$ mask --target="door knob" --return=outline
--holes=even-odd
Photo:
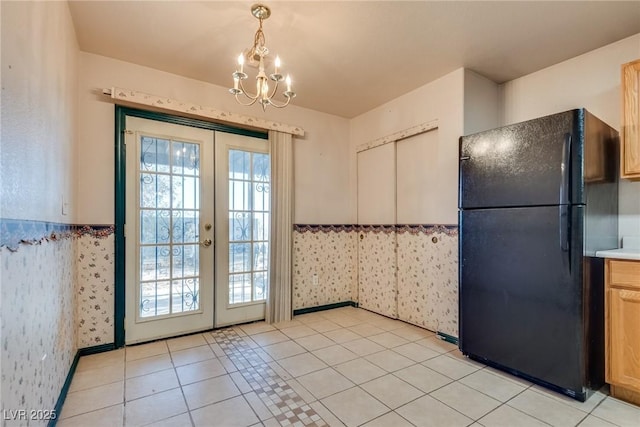
[[[207,247],[211,246],[212,242],[212,240],[210,239],[205,239],[204,241],[200,242],[201,245],[205,247]]]

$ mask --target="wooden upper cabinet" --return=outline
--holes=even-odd
[[[622,77],[621,81],[623,105],[621,137],[621,177],[636,180],[640,180],[640,59],[622,66]]]

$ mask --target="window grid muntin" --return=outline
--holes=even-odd
[[[229,290],[228,305],[237,305],[264,301],[266,297],[266,289],[268,285],[268,256],[269,252],[268,241],[270,222],[270,201],[268,196],[270,188],[270,179],[268,167],[269,155],[264,153],[234,149],[229,149],[228,156],[229,166],[228,183],[229,195],[228,199],[229,207],[229,219],[230,227],[228,235],[229,241]],[[235,263],[234,248],[241,244],[248,244],[249,250],[248,259],[249,269],[236,270]],[[248,173],[235,174],[232,162],[234,154],[240,154],[246,161],[248,157]],[[234,228],[237,215],[248,218],[246,231],[242,232],[241,237],[248,236],[244,239],[237,239]],[[263,239],[255,239],[254,228],[256,224],[256,214],[268,220],[263,222],[262,227],[267,231],[262,233]],[[242,192],[243,209],[236,209],[236,188],[235,184],[239,184]],[[262,174],[256,174],[255,157],[260,155],[265,166]],[[256,269],[256,248],[264,255],[263,269]],[[262,193],[262,206],[268,209],[255,210],[255,196],[257,192]],[[262,277],[263,290],[262,297],[257,297],[257,278]],[[250,294],[249,299],[245,297],[247,288],[244,284],[248,277]],[[235,285],[239,280],[243,284],[239,287]],[[248,193],[244,194],[248,187]],[[248,261],[242,261],[244,265]],[[233,261],[235,266],[231,267]],[[263,187],[259,191],[258,187]]]
[[[179,141],[143,135],[141,139],[140,161],[138,165],[138,172],[141,185],[137,195],[138,201],[138,219],[140,226],[137,234],[140,260],[138,265],[139,271],[138,307],[137,315],[145,320],[201,311],[199,296],[200,288],[199,245],[200,165],[200,144],[196,142]],[[144,198],[145,176],[149,178],[154,177],[168,177],[168,201],[159,200],[166,192],[162,193],[158,187],[159,179],[151,179],[155,183],[153,207],[146,206]],[[155,241],[144,243],[144,212],[155,212]],[[144,249],[155,247],[155,277],[144,279]],[[193,272],[198,274],[184,275],[185,250],[188,246],[194,253]],[[185,241],[185,232],[184,221],[186,212],[193,213],[193,238],[189,241]],[[158,240],[158,222],[161,212],[168,213],[168,225],[165,221],[166,237],[162,243]],[[192,191],[193,201],[189,208],[185,208],[185,177],[193,179]],[[153,312],[145,313],[144,289],[153,286]],[[180,311],[174,310],[174,286],[175,282],[180,282],[181,294]],[[182,220],[182,235],[178,244],[174,238],[176,212]],[[176,183],[175,178],[181,178],[180,207],[175,206],[174,187]],[[158,142],[168,143],[165,163],[159,162]],[[169,264],[162,269],[158,268],[158,249],[162,247]],[[167,311],[159,314],[158,295],[167,295]],[[181,266],[182,276],[174,276],[176,255],[181,255],[182,259]],[[145,148],[145,142],[148,148],[155,148],[155,156],[150,164],[144,160],[149,153]],[[185,154],[178,165],[175,164],[177,154],[176,149]],[[185,166],[186,150],[190,146],[189,157],[192,164]],[[158,277],[158,270],[167,270],[166,276]],[[185,293],[185,282],[190,283],[189,292]],[[191,297],[191,303],[185,303],[185,296]],[[159,291],[160,285],[164,288],[161,294]]]

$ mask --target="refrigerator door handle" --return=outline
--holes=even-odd
[[[570,178],[571,152],[571,140],[572,138],[570,133],[566,133],[564,138],[561,165],[561,179],[559,195],[559,204],[569,204]]]
[[[559,228],[560,248],[562,252],[567,255],[563,257],[563,261],[565,261],[569,270],[571,267],[570,234],[570,207],[567,205],[559,205]]]

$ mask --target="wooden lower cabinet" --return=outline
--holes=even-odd
[[[611,386],[611,394],[615,397],[640,405],[640,261],[628,261],[609,259],[606,262],[606,276],[605,285],[607,289],[606,296],[606,380]]]

